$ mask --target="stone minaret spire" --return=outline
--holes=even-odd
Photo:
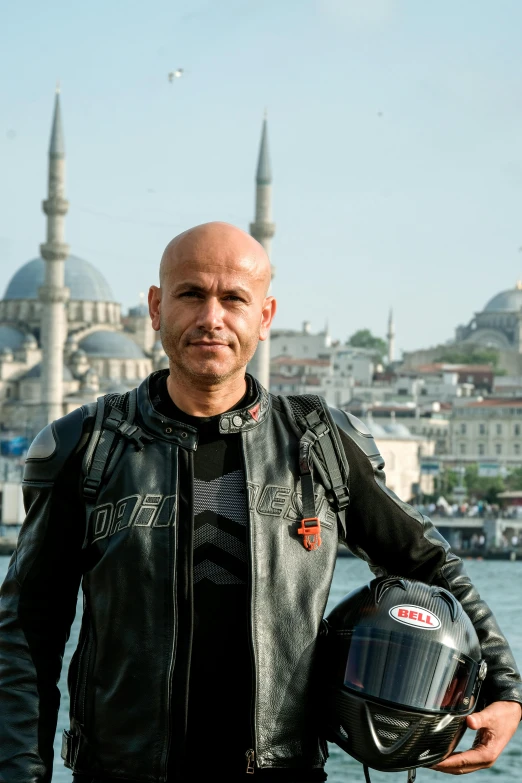
[[[394,361],[395,347],[395,333],[393,317],[393,311],[394,310],[390,309],[388,324],[388,331],[387,335],[388,345],[388,364],[390,364]]]
[[[266,112],[263,123],[256,178],[256,191],[255,220],[250,226],[250,233],[264,248],[271,259],[271,241],[275,232],[275,225],[272,221],[272,178],[268,145],[267,117]],[[261,383],[265,388],[269,388],[270,362],[270,338],[259,343],[255,354],[248,369]],[[275,277],[275,267],[271,265],[271,278]]]
[[[41,391],[44,423],[48,423],[63,415],[63,358],[66,333],[66,312],[65,305],[70,292],[64,285],[64,265],[70,249],[64,242],[64,219],[69,207],[65,195],[65,156],[60,104],[60,91],[57,86],[49,151],[48,197],[43,203],[43,210],[47,217],[47,239],[39,248],[45,263],[45,273],[44,284],[39,290],[39,298],[42,304],[41,313],[41,330],[40,339],[42,351]]]

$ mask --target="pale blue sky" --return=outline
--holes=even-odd
[[[522,274],[522,91],[521,0],[255,0],[92,0],[88,3],[75,0],[14,0],[0,7],[0,295],[16,268],[37,254],[45,233],[40,204],[45,195],[47,154],[55,80],[61,79],[67,158],[67,192],[71,203],[66,234],[73,253],[89,259],[104,272],[118,300],[128,307],[156,279],[158,258],[173,234],[199,222],[223,218],[246,229],[253,216],[255,168],[263,110],[268,107],[277,232],[273,243],[274,291],[280,303],[275,326],[296,328],[306,318],[319,330],[327,317],[334,336],[344,339],[357,328],[369,327],[384,335],[389,306],[395,309],[398,348],[425,347],[450,338],[456,325],[467,320],[496,292],[511,287]],[[169,85],[167,72],[183,66],[185,76]]]

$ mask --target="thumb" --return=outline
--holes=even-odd
[[[484,727],[488,723],[487,708],[486,709],[476,713],[472,714],[467,717],[467,725],[471,730],[476,731]]]

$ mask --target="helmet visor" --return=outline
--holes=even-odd
[[[478,664],[454,649],[420,634],[410,634],[399,631],[389,631],[366,627],[357,627],[351,636],[343,684],[352,691],[397,705],[417,709],[453,713],[468,713],[473,706],[473,693],[478,671]]]

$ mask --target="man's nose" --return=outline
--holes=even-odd
[[[220,301],[216,298],[212,297],[203,301],[201,306],[198,311],[197,327],[210,331],[223,327],[223,321],[224,309]]]

